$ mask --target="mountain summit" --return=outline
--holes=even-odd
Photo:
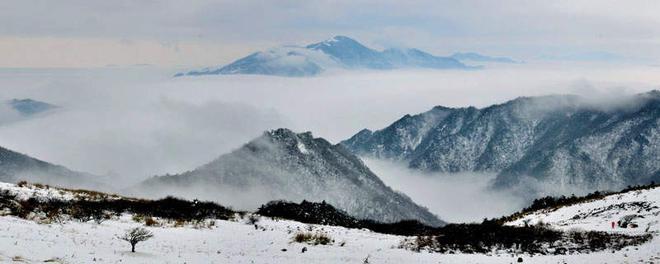
[[[194,170],[177,175],[155,177],[146,181],[138,188],[140,192],[153,196],[172,194],[192,198],[212,199],[229,205],[246,208],[254,208],[269,201],[282,199],[298,202],[304,200],[321,202],[325,201],[345,211],[352,216],[386,222],[392,222],[409,219],[416,219],[431,225],[440,225],[444,223],[426,209],[414,203],[410,198],[394,191],[383,183],[361,160],[340,145],[334,145],[321,138],[314,138],[310,132],[302,133],[295,133],[287,129],[278,129],[267,132],[238,149]]]
[[[465,69],[475,68],[463,64],[454,58],[435,56],[417,49],[388,49],[381,52],[367,47],[355,40],[345,36],[336,36],[330,39],[303,47],[295,46],[286,46],[274,48],[269,50],[256,52],[222,67],[208,68],[181,73],[175,76],[192,75],[249,74],[272,75],[294,77],[311,76],[319,74],[325,70],[331,68],[360,69],[370,69],[381,70],[403,68]]]
[[[305,48],[320,51],[326,54],[343,65],[350,68],[388,69],[393,67],[386,57],[376,50],[371,49],[348,37],[342,36],[337,36],[325,41],[309,45]]]

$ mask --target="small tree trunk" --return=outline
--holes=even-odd
[[[131,244],[132,248],[132,252],[135,252],[135,244]]]

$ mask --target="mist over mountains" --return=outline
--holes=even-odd
[[[507,57],[493,57],[484,55],[474,52],[458,52],[451,55],[450,57],[462,62],[481,62],[504,63],[521,63],[519,62]]]
[[[493,184],[497,188],[517,188],[530,196],[538,196],[544,193],[568,193],[582,190],[615,189],[629,185],[660,181],[660,128],[660,92],[656,90],[607,103],[594,102],[580,96],[564,95],[518,98],[501,104],[479,109],[474,107],[461,108],[435,107],[429,111],[415,115],[406,115],[389,126],[377,131],[363,130],[341,143],[356,154],[365,156],[406,162],[409,167],[423,171],[446,172],[493,172],[498,174]]]
[[[134,71],[98,72],[80,81],[79,76],[90,72],[72,71],[58,73],[59,84],[43,85],[52,82],[50,74],[27,75],[20,77],[31,81],[6,82],[7,98],[37,98],[45,102],[57,102],[62,110],[1,126],[2,146],[77,170],[88,171],[120,188],[134,185],[150,176],[181,172],[195,167],[232,150],[268,129],[279,127],[289,127],[297,131],[310,131],[332,142],[338,142],[364,127],[384,127],[397,116],[418,112],[437,104],[448,105],[447,109],[468,109],[463,105],[478,105],[478,109],[523,94],[530,96],[553,93],[550,89],[557,89],[562,93],[577,93],[580,104],[593,111],[630,110],[626,105],[636,105],[622,95],[605,104],[595,102],[588,96],[599,90],[607,94],[608,85],[584,80],[576,84],[574,80],[583,74],[591,79],[603,79],[611,83],[617,78],[611,70],[584,73],[574,68],[560,72],[527,70],[516,82],[509,81],[512,69],[534,65],[526,64],[479,71],[375,71],[332,74],[311,78],[282,78],[266,76],[229,76],[221,78],[169,78],[169,70],[149,72],[154,80],[137,82],[125,76],[142,76],[146,70]],[[410,166],[410,160],[403,159],[406,168],[392,170],[391,166],[376,167],[367,162],[369,169],[394,190],[402,191],[416,203],[426,207],[446,221],[473,221],[504,214],[520,208],[529,200],[510,199],[508,191],[483,193],[487,181],[472,182],[481,174],[486,175],[489,181],[497,178],[501,170],[481,171],[464,170],[460,173],[438,170],[422,170]],[[199,189],[178,190],[173,186],[170,194],[202,199],[212,199],[241,208],[254,208],[274,197],[264,188],[241,189],[228,185],[209,185]],[[524,185],[526,192],[541,196],[553,192],[570,194],[573,190],[554,190],[548,187],[567,187],[547,184],[527,175],[513,178],[521,182],[503,189],[512,190]],[[452,207],[450,200],[483,199],[490,202],[461,204],[460,208]],[[546,76],[561,76],[540,88],[535,84],[548,82]],[[650,89],[630,84],[630,92]],[[595,190],[576,185],[576,193]],[[547,100],[546,107],[563,105],[551,100]],[[169,195],[168,191],[153,193],[157,196]],[[626,77],[637,77],[630,68]],[[531,87],[524,92],[518,91],[516,87]],[[594,90],[580,91],[584,86],[590,86]],[[527,97],[535,102],[544,97]],[[68,87],[65,91],[52,87]],[[412,180],[401,172],[413,175]],[[445,176],[436,181],[435,175]],[[236,199],[249,196],[255,199]]]
[[[435,224],[443,223],[426,209],[386,185],[392,184],[396,190],[403,190],[426,204],[434,204],[404,186],[406,181],[425,178],[405,178],[414,171],[440,173],[482,173],[493,176],[491,188],[521,192],[527,199],[548,194],[564,194],[588,192],[605,189],[619,189],[624,186],[658,181],[658,125],[659,91],[653,91],[606,102],[575,95],[559,95],[518,98],[504,103],[483,108],[468,107],[456,108],[438,106],[424,113],[405,116],[386,128],[376,131],[364,130],[336,146],[321,138],[315,138],[309,133],[298,134],[286,129],[270,131],[240,148],[190,172],[151,178],[132,191],[132,195],[158,197],[171,195],[220,201],[239,208],[253,208],[275,199],[325,201],[357,217],[393,221],[412,218]],[[13,182],[23,179],[35,182],[73,187],[98,187],[93,175],[77,172],[8,150],[2,149],[2,181]],[[354,155],[404,163],[411,170],[401,174],[395,182],[390,175],[385,183]],[[435,184],[457,182],[463,187],[469,183],[447,177]],[[435,213],[442,215],[446,206],[432,206]]]
[[[167,194],[179,195],[185,197],[211,199],[222,201],[229,205],[254,208],[268,201],[282,199],[298,202],[302,200],[325,201],[356,217],[386,222],[391,222],[409,219],[416,219],[431,225],[440,225],[444,223],[426,209],[416,204],[409,197],[394,191],[383,183],[361,160],[339,145],[334,145],[321,138],[314,138],[310,132],[297,134],[287,129],[278,129],[267,132],[238,149],[194,170],[176,175],[169,175],[151,178],[140,185],[136,191],[145,194],[157,196]]]
[[[21,180],[59,186],[81,188],[106,189],[107,191],[108,186],[95,179],[95,176],[87,173],[73,171],[65,167],[49,163],[8,149],[0,147],[0,182],[5,182],[14,183]]]

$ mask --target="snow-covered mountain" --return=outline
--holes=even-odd
[[[556,190],[561,193],[583,190],[616,189],[631,184],[647,183],[653,181],[660,182],[660,91],[652,91],[626,98],[607,104],[596,104],[585,98],[570,95],[560,96],[524,97],[501,104],[479,109],[474,107],[458,108],[436,107],[427,112],[412,116],[406,115],[386,128],[376,131],[364,130],[341,143],[356,154],[406,162],[410,167],[426,171],[455,172],[490,172],[499,174],[494,185],[501,187],[525,187],[526,191],[538,195],[538,191],[549,191]],[[534,190],[533,186],[540,186],[542,190]]]
[[[463,64],[454,58],[435,56],[417,49],[387,49],[383,51],[378,51],[367,47],[353,39],[343,36],[336,36],[330,39],[303,47],[295,46],[283,46],[264,51],[256,52],[224,66],[190,71],[186,73],[179,73],[175,76],[192,75],[241,74],[254,74],[296,77],[317,75],[326,69],[335,68],[360,69],[378,69],[376,70],[403,68],[465,69],[475,68]]]
[[[53,164],[1,147],[0,148],[0,182],[5,182],[14,183],[22,180],[58,186],[80,188],[104,188],[106,186],[94,179],[94,175],[70,170],[65,167]]]
[[[484,62],[503,63],[520,63],[508,57],[495,57],[484,55],[478,53],[472,52],[458,52],[451,55],[450,57],[464,63],[475,62],[480,63]]]
[[[406,196],[396,192],[387,186],[354,155],[340,145],[334,145],[321,138],[314,138],[310,132],[297,134],[287,129],[279,129],[268,132],[238,149],[194,170],[177,175],[155,177],[146,181],[136,190],[136,194],[154,196],[162,196],[170,194],[191,198],[209,199],[233,206],[253,209],[271,200],[283,199],[298,202],[305,200],[329,203],[356,217],[388,222],[410,219],[416,219],[431,225],[442,225],[442,221]]]

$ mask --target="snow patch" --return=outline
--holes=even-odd
[[[304,143],[299,141],[297,144],[297,147],[299,151],[303,154],[308,154],[310,153],[308,149],[306,147]]]

